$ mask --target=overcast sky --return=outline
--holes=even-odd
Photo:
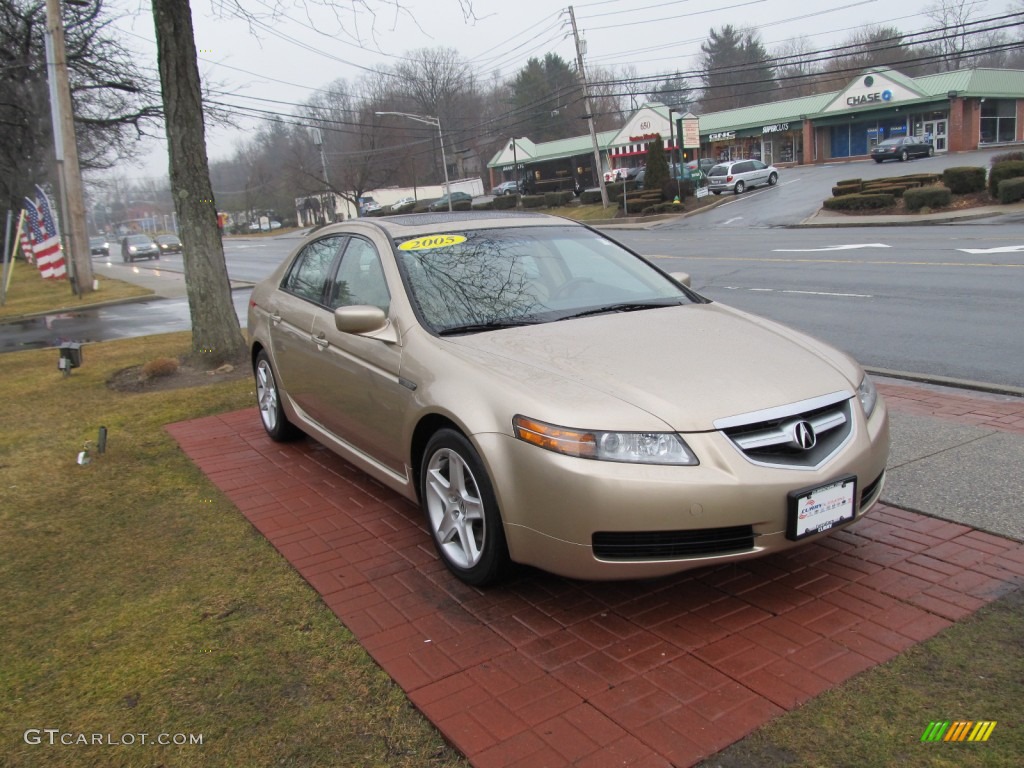
[[[550,50],[569,61],[576,59],[566,5],[539,0],[401,0],[401,11],[390,0],[368,0],[378,13],[353,12],[354,0],[335,0],[339,15],[323,7],[323,0],[282,0],[283,10],[273,17],[274,0],[239,0],[245,8],[259,15],[254,26],[239,18],[216,12],[215,0],[191,0],[202,75],[225,91],[223,102],[288,113],[291,103],[302,102],[336,78],[355,80],[372,68],[394,65],[411,50],[444,46],[456,49],[484,79],[512,76],[531,57],[541,57]],[[924,12],[939,0],[923,0],[899,3],[888,0],[588,0],[572,3],[580,33],[587,43],[586,67],[634,67],[640,76],[692,68],[710,28],[755,26],[769,50],[794,38],[805,37],[811,49],[826,49],[870,24],[896,25],[904,34],[937,26]],[[118,24],[125,32],[125,43],[139,54],[139,62],[155,74],[155,48],[151,10],[142,0],[112,0],[116,3],[135,3]],[[142,166],[120,169],[127,177],[166,176],[166,150],[162,140],[153,142]],[[242,131],[213,127],[207,136],[211,161],[229,156]],[[1010,5],[1009,0],[976,0],[975,18],[1001,15]],[[465,18],[464,7],[471,2],[475,18]]]

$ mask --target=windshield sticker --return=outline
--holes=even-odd
[[[403,242],[398,246],[400,250],[405,251],[425,250],[441,248],[459,244],[465,242],[467,237],[459,235],[433,235],[413,239]]]

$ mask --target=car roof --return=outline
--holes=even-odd
[[[391,239],[421,236],[442,231],[448,232],[454,229],[469,230],[478,230],[502,227],[571,226],[584,227],[577,222],[567,219],[540,213],[492,211],[488,212],[452,212],[442,211],[434,213],[402,214],[394,216],[366,219],[357,219],[330,225],[316,230],[315,235],[355,232],[363,228],[383,230]]]

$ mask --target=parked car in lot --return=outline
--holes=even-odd
[[[788,550],[861,518],[882,493],[888,450],[888,410],[860,365],[836,349],[784,326],[711,301],[688,288],[688,276],[666,274],[646,259],[587,226],[540,214],[443,213],[348,221],[324,227],[302,243],[251,294],[248,331],[260,421],[273,441],[306,433],[405,498],[420,503],[440,558],[458,578],[478,586],[500,579],[511,562],[527,563],[574,579],[646,578]]]
[[[761,161],[749,159],[718,164],[709,169],[707,177],[707,188],[717,196],[724,191],[731,191],[738,195],[746,189],[761,185],[774,186],[778,180],[778,170],[773,166],[767,165]]]
[[[517,194],[519,190],[518,182],[514,181],[505,181],[493,188],[491,191],[491,196],[501,196],[507,194]]]
[[[174,235],[166,234],[155,237],[155,241],[162,253],[182,253],[182,244],[179,238]]]
[[[90,255],[109,255],[109,242],[106,237],[93,237],[89,239],[90,251]]]
[[[136,234],[126,236],[121,243],[123,262],[133,262],[139,258],[160,259],[160,250],[158,246],[150,236],[143,234]]]
[[[431,203],[428,207],[428,211],[437,211],[448,210],[450,197],[452,204],[462,201],[472,201],[472,195],[460,191],[450,192],[450,195],[445,195]]]
[[[919,137],[900,137],[883,140],[871,149],[870,156],[877,164],[889,159],[897,159],[903,162],[914,157],[929,157],[934,155],[934,148],[931,142]]]
[[[407,205],[415,203],[416,201],[414,197],[408,196],[410,197],[404,197],[395,202],[390,204],[389,209],[391,211],[396,211]]]

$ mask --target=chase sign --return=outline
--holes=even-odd
[[[848,106],[853,107],[872,105],[878,105],[889,102],[893,99],[893,92],[887,89],[880,92],[872,92],[848,96],[846,102]]]

